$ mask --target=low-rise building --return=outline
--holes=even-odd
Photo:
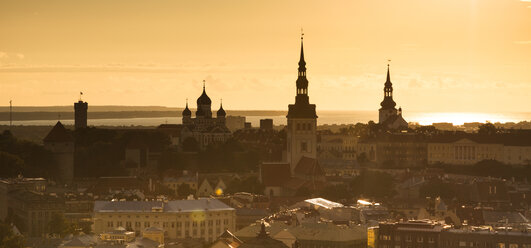
[[[94,233],[99,234],[113,230],[117,227],[123,227],[139,234],[148,227],[156,227],[161,228],[164,232],[165,236],[171,239],[194,238],[199,238],[209,242],[213,241],[225,230],[235,230],[236,222],[236,218],[235,209],[230,207],[219,200],[202,198],[195,200],[157,201],[96,201],[94,208]]]

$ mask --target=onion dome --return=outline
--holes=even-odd
[[[186,106],[182,113],[182,116],[191,116],[192,114],[192,113],[188,107],[188,100],[186,103]]]
[[[221,102],[219,110],[217,112],[217,116],[220,117],[225,117],[226,115],[226,113],[222,106],[222,104]]]
[[[204,84],[203,85],[203,91],[201,95],[197,100],[197,105],[210,105],[211,103],[211,99],[207,96],[205,88],[205,84]],[[204,80],[203,82],[204,83]]]

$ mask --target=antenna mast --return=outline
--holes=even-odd
[[[12,100],[9,101],[10,107],[10,129],[12,126]]]

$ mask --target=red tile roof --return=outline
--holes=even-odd
[[[294,170],[295,174],[302,175],[324,175],[324,172],[316,159],[302,156]]]

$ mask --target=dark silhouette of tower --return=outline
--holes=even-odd
[[[71,183],[73,179],[74,175],[74,153],[75,149],[74,140],[70,132],[64,127],[59,120],[56,124],[43,140],[44,145],[45,149],[51,151],[53,156],[53,160],[55,164],[55,167],[52,173],[56,177],[55,179],[61,182],[66,183]]]
[[[74,103],[75,115],[75,129],[79,129],[86,128],[87,126],[87,117],[88,103],[84,102],[80,99],[78,102]]]
[[[392,116],[397,115],[397,109],[395,108],[396,104],[393,99],[393,89],[392,84],[390,78],[389,65],[388,63],[387,73],[387,77],[386,81],[384,85],[384,98],[380,105],[381,105],[381,107],[379,111],[379,123],[382,123]]]
[[[308,81],[306,77],[306,63],[304,59],[303,38],[301,35],[301,47],[298,71],[298,77],[296,83],[296,97],[295,104],[290,104],[288,107],[289,109],[287,117],[288,128],[287,137],[287,159],[290,164],[291,173],[294,174],[294,168],[302,157],[315,158],[317,157],[316,147],[317,141],[316,128],[317,124],[316,105],[309,103],[308,88]]]
[[[380,105],[382,106],[379,110],[379,124],[385,128],[392,129],[403,129],[408,127],[408,123],[404,119],[402,116],[402,108],[396,109],[396,104],[393,98],[393,86],[390,79],[389,65],[388,63],[387,73],[387,77],[386,81],[384,85],[384,98]]]

